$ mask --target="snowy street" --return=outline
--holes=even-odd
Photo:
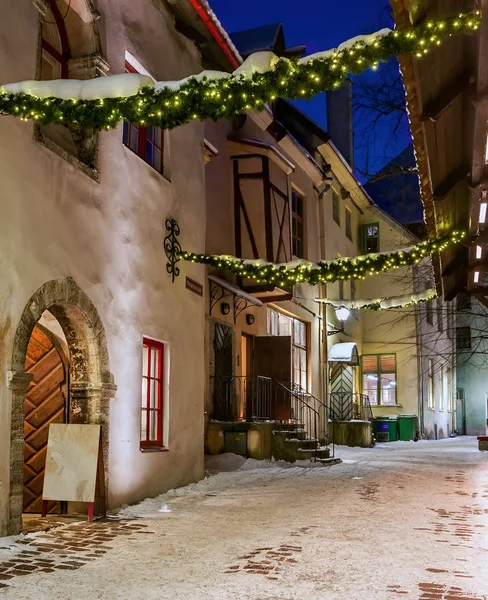
[[[116,519],[92,525],[80,522],[14,540],[0,540],[0,597],[22,599],[148,600],[166,598],[173,600],[239,599],[244,600],[386,600],[397,598],[444,600],[486,600],[488,596],[488,453],[478,452],[476,438],[461,438],[436,441],[386,443],[371,449],[335,448],[343,464],[327,467],[280,466],[248,460],[238,470],[212,475],[198,483],[120,511]],[[228,454],[229,463],[245,460]]]

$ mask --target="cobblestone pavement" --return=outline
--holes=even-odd
[[[69,571],[76,570],[104,555],[114,547],[110,544],[117,538],[124,537],[127,544],[134,535],[155,533],[148,530],[146,524],[137,523],[132,520],[109,519],[103,522],[83,523],[75,523],[50,530],[34,537],[28,536],[24,539],[20,539],[18,543],[25,547],[8,560],[0,563],[0,588],[7,588],[10,581],[16,578],[36,573],[53,573],[57,570],[64,570]]]
[[[488,453],[479,452],[473,437],[429,442],[384,444],[371,449],[336,449],[344,463],[332,467],[290,468],[248,460],[240,471],[220,473],[188,487],[122,510],[117,517],[96,523],[77,522],[20,538],[6,551],[0,538],[0,597],[18,600],[271,600],[479,600],[488,600]]]

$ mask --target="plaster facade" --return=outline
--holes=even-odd
[[[106,440],[106,476],[109,508],[133,502],[197,480],[203,476],[203,411],[204,367],[201,357],[205,328],[203,299],[187,290],[182,277],[173,284],[167,273],[163,244],[166,218],[177,218],[187,247],[204,248],[205,198],[202,123],[194,123],[165,134],[164,177],[122,144],[122,126],[100,134],[97,160],[91,167],[53,142],[45,143],[33,124],[2,116],[0,123],[2,182],[0,240],[0,535],[19,532],[21,504],[20,454],[22,441],[23,397],[30,381],[22,372],[29,332],[46,308],[53,311],[67,336],[72,370],[81,369],[79,382],[72,383],[72,397],[96,407],[84,421],[103,423]],[[179,79],[202,70],[201,58],[195,44],[174,29],[174,18],[163,4],[145,0],[136,3],[102,0],[98,3],[99,19],[93,14],[91,1],[72,0],[67,25],[72,58],[82,63],[82,57],[99,51],[113,73],[122,73],[127,50],[158,80]],[[143,335],[165,342],[166,365],[164,399],[167,404],[168,452],[140,452],[140,414]],[[35,78],[40,49],[40,13],[31,2],[21,2],[4,13],[0,26],[1,83]],[[187,266],[185,273],[203,282],[203,267]],[[78,347],[70,337],[89,331]],[[84,355],[93,368],[82,368]],[[60,0],[57,4],[64,12],[69,6]],[[105,387],[109,390],[102,400],[99,391]],[[94,360],[94,347],[102,358]]]

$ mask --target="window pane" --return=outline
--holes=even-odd
[[[381,374],[381,405],[392,405],[396,404],[396,379],[394,374]]]
[[[141,400],[141,407],[143,408],[147,408],[148,404],[148,379],[145,377],[142,378]]]
[[[368,396],[371,405],[378,405],[377,397],[377,393],[378,379],[376,375],[363,375],[363,393]]]
[[[278,313],[279,323],[279,335],[282,336],[291,336],[292,334],[292,319],[280,313]]]
[[[126,121],[124,121],[123,124],[123,143],[126,145],[130,144],[129,143],[129,123]]]
[[[306,358],[307,354],[305,349],[300,349],[299,353],[300,357],[300,369],[304,372],[306,372],[307,368],[307,362]]]
[[[380,368],[381,372],[394,372],[395,370],[395,355],[384,355],[380,357]]]
[[[141,441],[147,441],[147,411],[142,409],[141,414]]]
[[[137,153],[138,151],[138,143],[139,131],[138,127],[133,125],[134,124],[130,124],[130,136],[129,145],[130,149]]]
[[[162,146],[162,132],[160,128],[155,128],[153,129],[154,133],[153,139],[155,144],[158,148],[161,148]]]
[[[149,407],[152,408],[159,408],[158,399],[158,392],[159,390],[158,381],[154,379],[150,379],[149,390],[150,394],[149,403]]]
[[[373,355],[371,356],[364,356],[362,357],[363,367],[363,371],[367,373],[376,373],[378,369],[378,360],[377,356]]]
[[[146,149],[145,158],[146,162],[152,165],[153,159],[153,147],[152,143],[148,140],[146,140]]]
[[[158,411],[151,410],[153,411],[149,411],[149,441],[158,441]]]
[[[142,371],[143,375],[148,375],[148,348],[145,344],[143,347],[143,360]]]
[[[161,151],[158,149],[154,147],[153,152],[153,164],[154,168],[160,172],[162,171]]]
[[[155,348],[151,348],[150,371],[150,375],[153,377],[158,377],[159,375],[159,366],[160,354],[159,350]]]

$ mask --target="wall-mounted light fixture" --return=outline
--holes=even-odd
[[[246,323],[249,325],[253,325],[255,321],[255,317],[253,314],[249,313],[247,314],[246,315]]]
[[[475,271],[474,276],[474,282],[475,284],[479,283],[479,275],[480,275],[479,271]]]
[[[338,334],[344,332],[344,323],[348,318],[350,313],[349,309],[344,307],[336,308],[336,317],[340,322],[342,326],[338,329],[332,329],[327,331],[327,336]]]
[[[484,224],[486,222],[487,210],[487,204],[486,202],[482,202],[480,205],[479,222],[480,224]]]
[[[230,304],[224,302],[224,303],[221,304],[221,314],[223,315],[227,315],[229,314],[231,309]]]

